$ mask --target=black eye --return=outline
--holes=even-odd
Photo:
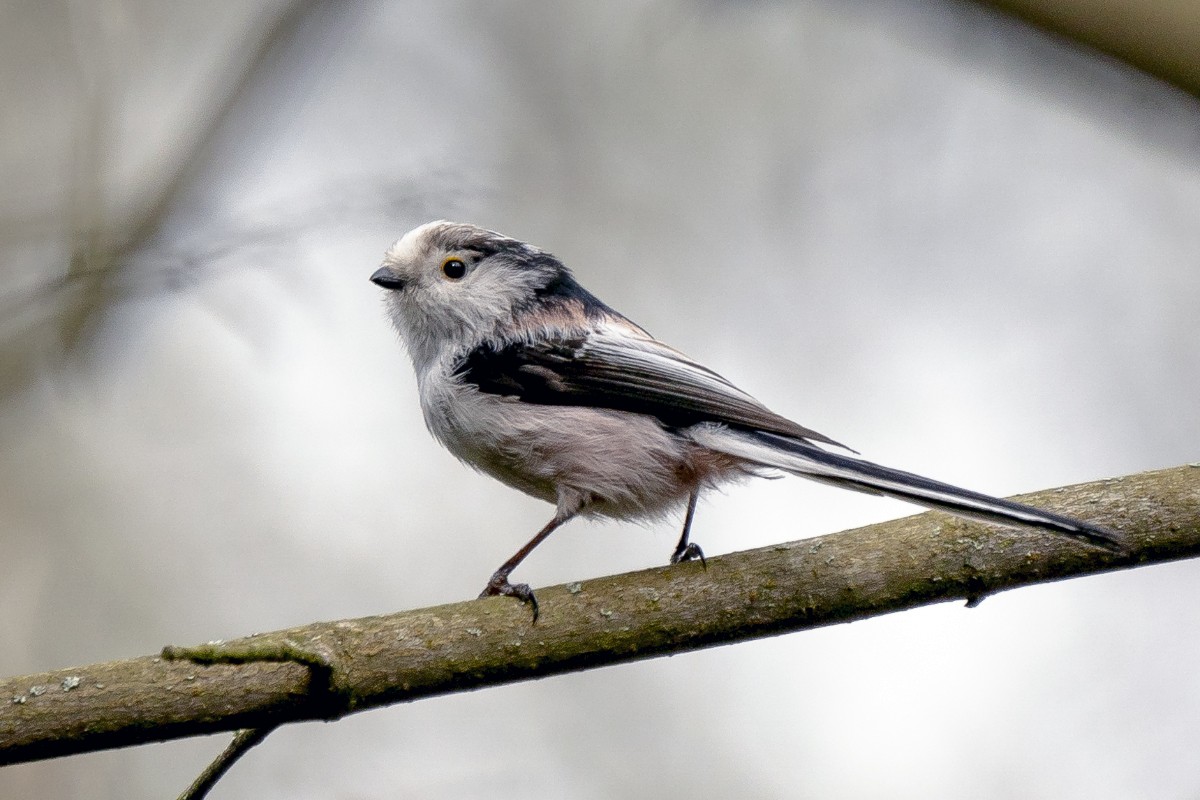
[[[467,270],[466,264],[461,259],[455,258],[449,258],[444,261],[441,268],[444,275],[451,279],[457,280],[463,278]]]

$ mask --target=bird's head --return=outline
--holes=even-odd
[[[468,224],[434,221],[409,231],[388,250],[381,265],[371,276],[371,281],[386,290],[390,316],[418,366],[428,363],[445,351],[468,348],[512,325],[525,312],[535,308],[549,294],[553,294],[565,283],[576,285],[561,262],[552,255],[523,242]]]

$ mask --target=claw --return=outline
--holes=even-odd
[[[696,560],[700,560],[703,567],[707,569],[706,559],[700,546],[690,542],[677,548],[670,558],[670,563],[675,564]]]
[[[696,544],[689,541],[690,531],[694,517],[699,491],[694,489],[689,498],[682,530],[676,547],[670,559],[671,565],[699,559],[705,571],[708,567],[702,549]]]
[[[479,597],[483,598],[491,596],[506,596],[515,598],[531,606],[534,624],[539,619],[539,607],[535,596],[529,584],[511,584],[506,573],[498,571],[491,578]]]

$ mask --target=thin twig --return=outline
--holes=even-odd
[[[226,748],[179,797],[179,800],[203,800],[215,785],[237,761],[251,749],[264,740],[277,726],[239,730]]]

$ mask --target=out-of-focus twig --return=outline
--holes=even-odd
[[[241,44],[230,49],[232,53],[247,55],[229,60],[233,66],[225,80],[217,82],[219,94],[197,105],[203,110],[183,134],[184,140],[177,148],[180,155],[165,174],[158,176],[145,194],[145,200],[121,230],[105,230],[104,198],[97,188],[105,150],[101,145],[108,135],[109,116],[104,112],[109,97],[90,98],[96,112],[88,116],[89,125],[80,132],[81,138],[78,191],[85,195],[75,203],[76,243],[69,267],[60,287],[72,290],[72,301],[65,306],[60,321],[64,341],[69,345],[80,335],[89,320],[114,298],[113,274],[121,269],[134,251],[143,246],[159,228],[171,208],[198,173],[214,141],[235,108],[251,88],[282,43],[294,37],[299,26],[325,0],[291,0],[274,15],[261,19]],[[99,91],[113,90],[117,87],[100,85]]]
[[[76,53],[73,63],[79,81],[85,88],[75,146],[72,178],[64,213],[70,252],[65,265],[46,264],[47,279],[35,284],[23,280],[0,295],[0,394],[22,386],[43,356],[59,358],[87,338],[93,322],[138,283],[126,277],[133,257],[147,247],[172,209],[204,169],[216,141],[234,114],[265,79],[302,73],[295,61],[310,58],[310,49],[288,48],[310,25],[321,32],[348,7],[324,0],[289,0],[257,18],[240,41],[230,44],[224,74],[210,82],[211,90],[190,104],[194,115],[171,147],[175,156],[162,171],[139,175],[138,194],[125,213],[114,213],[107,193],[106,160],[113,149],[113,105],[125,88],[121,76],[107,63],[101,43],[94,52]],[[44,236],[59,224],[43,217],[0,222],[0,237],[39,242],[37,227],[42,226]],[[80,5],[68,21],[86,30],[94,9]],[[79,41],[103,40],[83,33]]]
[[[1200,97],[1200,4],[1194,0],[980,0],[986,4],[999,8],[1037,25],[1101,50]]]

